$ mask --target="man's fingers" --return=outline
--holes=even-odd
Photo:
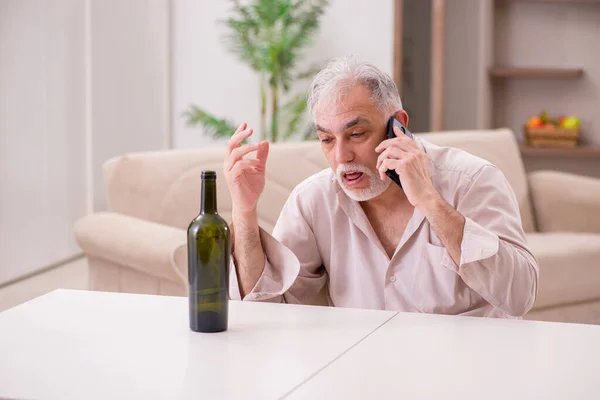
[[[256,159],[242,159],[234,164],[232,171],[236,176],[242,170],[254,168],[260,166],[260,162]]]
[[[384,180],[388,169],[396,170],[400,164],[401,161],[396,159],[388,159],[390,158],[383,160],[381,164],[378,169],[380,176],[381,179]]]
[[[225,167],[227,171],[231,170],[235,164],[237,162],[250,152],[254,151],[258,148],[258,144],[247,144],[233,149],[229,155],[226,160],[226,165]]]
[[[403,138],[397,137],[398,138],[389,139],[385,140],[378,145],[375,149],[376,152],[382,152],[387,149],[393,146],[407,152],[411,151],[420,150],[416,145],[411,139],[407,137]]]
[[[229,149],[230,152],[232,148],[236,147],[238,147],[233,145],[236,141],[236,139],[239,135],[239,133],[247,129],[247,123],[245,122],[238,127],[227,143],[228,147],[232,147],[230,148]]]
[[[238,148],[245,139],[252,135],[254,129],[250,128],[249,129],[245,129],[238,132],[234,133],[227,143],[228,152],[232,153],[231,152],[233,149]]]
[[[247,123],[245,122],[243,123],[238,127],[234,133],[234,135],[242,131],[243,130],[245,130],[247,126]]]
[[[391,146],[396,146],[403,150],[408,151],[415,150],[419,150],[419,148],[415,142],[396,127],[393,128],[397,136],[393,138],[387,139],[381,142],[375,149],[376,152],[381,152],[390,147]]]
[[[261,165],[264,166],[266,165],[267,158],[269,151],[269,143],[266,141],[262,141],[264,142],[259,143],[259,145],[257,153],[257,158]]]
[[[386,172],[388,168],[386,166],[387,163],[385,162],[388,160],[383,160],[380,164],[378,168],[377,167],[381,181],[382,179],[383,181],[386,175]]]
[[[394,126],[393,129],[396,134],[396,135],[400,140],[400,142],[403,142],[415,149],[419,149],[417,143],[403,132],[396,126]]]
[[[378,169],[383,161],[386,159],[402,159],[406,152],[395,147],[389,147],[381,153],[378,158],[376,168]]]
[[[400,160],[390,159],[385,159],[383,161],[378,169],[380,176],[381,179],[384,180],[386,176],[386,173],[388,169],[397,170],[395,169],[399,166]]]
[[[251,136],[253,132],[253,128],[248,128],[235,133],[229,140],[227,144],[227,146],[230,153],[233,149],[234,149],[240,146],[242,142],[250,136]]]

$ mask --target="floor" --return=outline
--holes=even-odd
[[[83,257],[63,265],[7,286],[0,288],[0,312],[45,294],[56,289],[62,288],[71,289],[87,289],[88,272],[87,260]]]

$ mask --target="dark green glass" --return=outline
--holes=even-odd
[[[227,330],[228,326],[229,276],[229,263],[231,255],[230,240],[230,230],[227,223],[217,212],[216,173],[212,171],[202,171],[201,206],[200,214],[190,222],[187,233],[190,329],[197,332],[219,332]]]

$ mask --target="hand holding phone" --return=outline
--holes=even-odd
[[[391,139],[397,137],[397,136],[393,129],[394,126],[398,127],[400,131],[404,133],[404,134],[414,140],[414,138],[411,132],[399,121],[393,116],[388,120],[386,131],[386,139]],[[401,181],[396,171],[392,169],[388,169],[385,174],[402,189]]]

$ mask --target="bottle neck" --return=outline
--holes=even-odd
[[[216,179],[203,179],[201,187],[201,214],[217,214],[217,204],[216,183]]]

